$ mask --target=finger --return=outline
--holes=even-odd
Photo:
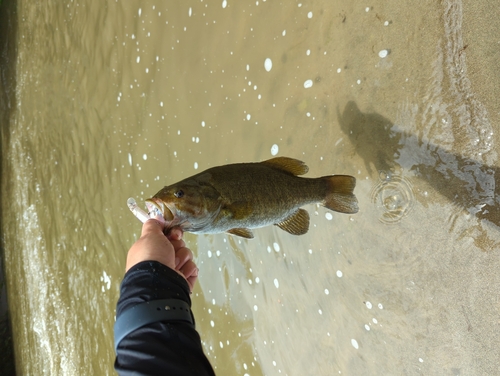
[[[191,250],[189,248],[185,247],[180,247],[182,248],[177,249],[175,253],[176,270],[181,270],[187,262],[192,262],[193,258],[193,254]]]
[[[198,277],[198,275],[195,276],[187,278],[187,281],[190,288],[190,290],[191,294],[193,290]],[[197,272],[198,274],[198,271]]]
[[[182,248],[185,248],[186,246],[185,242],[182,240],[170,240],[170,241],[174,248],[175,253],[176,252]]]
[[[159,234],[157,233],[163,234],[163,228],[162,224],[158,221],[154,219],[148,219],[144,224],[142,228],[141,237],[150,234]]]
[[[179,270],[179,273],[181,273],[187,281],[189,285],[191,291],[193,290],[195,283],[197,279],[199,270],[194,262],[190,260]]]
[[[175,227],[169,230],[171,231],[167,234],[167,238],[172,241],[173,240],[181,240],[183,236],[183,230],[179,227]]]
[[[196,265],[193,261],[189,261],[179,270],[184,276],[187,279],[193,277],[197,277],[198,275],[198,269]]]

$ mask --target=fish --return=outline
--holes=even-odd
[[[301,207],[305,205],[318,203],[333,211],[352,214],[358,212],[358,202],[353,192],[356,184],[356,179],[348,175],[333,175],[314,178],[298,177],[307,173],[309,169],[305,163],[299,160],[287,157],[276,157],[262,162],[228,164],[211,168],[171,185],[166,186],[145,202],[150,216],[162,218],[165,222],[166,233],[170,229],[178,226],[184,231],[199,234],[227,233],[249,239],[254,237],[252,229],[273,225],[293,235],[302,235],[308,232],[310,219],[308,212]]]

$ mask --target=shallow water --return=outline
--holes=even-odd
[[[1,104],[10,121],[2,126],[2,217],[9,297],[14,329],[17,369],[20,374],[113,374],[113,337],[114,311],[127,250],[140,233],[140,225],[125,205],[129,196],[141,203],[164,186],[215,165],[288,156],[303,160],[311,167],[308,175],[353,174],[358,180],[356,191],[361,210],[357,215],[332,214],[322,207],[308,206],[312,222],[308,234],[296,238],[274,227],[256,230],[253,241],[226,235],[185,235],[201,271],[192,306],[208,357],[219,375],[495,374],[500,368],[495,349],[499,347],[499,202],[496,193],[498,160],[496,87],[479,73],[494,71],[495,45],[484,43],[479,15],[489,14],[480,3],[423,1],[402,8],[399,1],[358,4],[342,0],[280,3],[269,1],[209,2],[110,1],[17,3],[17,54],[9,54],[15,73],[15,91]],[[498,26],[490,23],[486,29],[498,31]]]

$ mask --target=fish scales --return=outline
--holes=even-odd
[[[353,213],[357,212],[357,201],[353,193],[355,178],[345,175],[337,175],[314,178],[306,178],[295,176],[307,172],[308,168],[303,162],[291,158],[280,157],[258,163],[240,163],[214,167],[162,189],[151,199],[147,200],[148,208],[156,210],[163,214],[168,227],[180,226],[183,230],[198,233],[211,233],[226,232],[249,238],[253,236],[250,229],[275,224],[284,230],[297,235],[306,233],[309,225],[309,216],[305,210],[299,207],[313,203],[321,203],[330,209],[342,212]]]
[[[294,212],[298,207],[308,204],[322,201],[326,194],[327,185],[319,178],[303,178],[256,163],[227,165],[225,171],[217,168],[207,170],[212,176],[211,182],[220,194],[224,201],[230,202],[238,202],[242,200],[250,202],[255,209],[252,215],[260,219],[267,219],[271,217],[282,217],[286,213]]]

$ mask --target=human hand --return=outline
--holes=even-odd
[[[132,246],[128,252],[126,266],[126,271],[140,262],[152,260],[157,261],[176,271],[185,278],[188,283],[191,293],[198,275],[198,269],[193,261],[193,255],[190,249],[186,247],[185,243],[182,239],[183,231],[179,228],[173,228],[167,236],[163,233],[163,226],[158,220],[150,219],[144,223],[142,230],[141,236]]]

